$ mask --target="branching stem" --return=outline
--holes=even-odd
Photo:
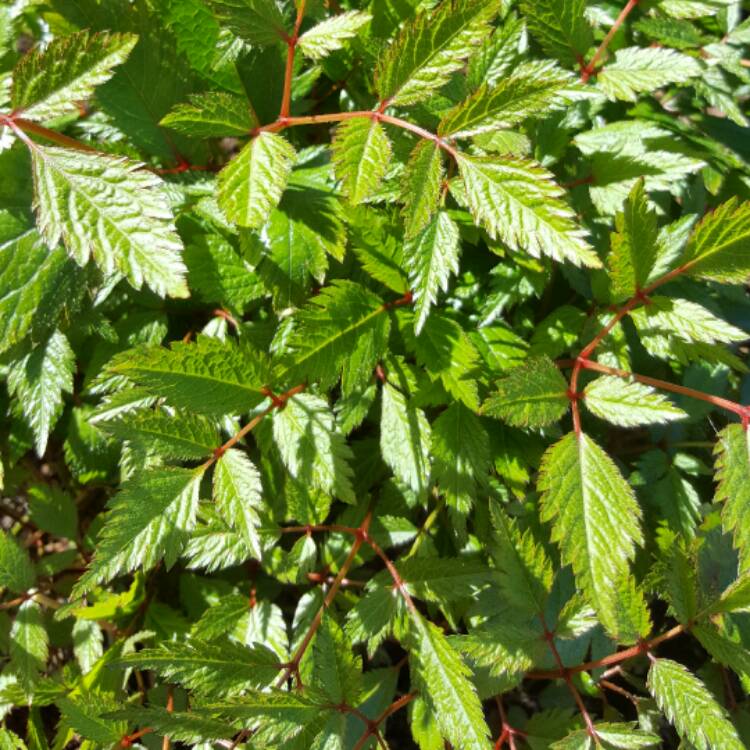
[[[588,64],[582,67],[581,72],[581,78],[582,82],[586,83],[594,73],[598,62],[607,49],[618,30],[638,3],[638,0],[629,0],[621,12],[613,25],[610,29],[602,42],[595,52]]]

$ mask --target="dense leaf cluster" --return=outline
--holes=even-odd
[[[421,750],[664,748],[739,750],[750,745],[750,424],[748,364],[750,248],[750,20],[742,0],[361,0],[17,0],[0,4],[0,564],[0,747],[15,750],[189,746],[345,750],[417,747]]]

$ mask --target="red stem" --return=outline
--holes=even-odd
[[[564,680],[585,722],[588,734],[596,740],[597,734],[592,720],[579,692],[573,683],[570,670],[565,667],[558,650],[554,641],[554,633],[548,629],[544,616],[541,612],[539,616],[544,632],[544,636],[552,653],[554,659],[558,666],[558,676]]]
[[[583,663],[570,667],[563,667],[561,663],[559,670],[553,670],[530,672],[525,675],[527,679],[543,680],[558,679],[578,673],[620,663],[635,657],[649,652],[665,641],[672,639],[688,630],[689,626],[683,625],[677,625],[668,631],[648,641],[643,642],[622,651],[611,654],[603,658]]]
[[[295,56],[299,35],[299,31],[304,17],[306,0],[300,0],[298,6],[294,29],[292,35],[286,39],[287,45],[287,54],[282,101],[279,114],[279,121],[288,117],[290,112],[291,100],[291,93]]]
[[[675,384],[671,382],[637,374],[603,365],[591,360],[584,360],[579,363],[581,368],[591,370],[626,379],[632,379],[650,386],[689,397],[694,399],[701,400],[736,414],[745,419],[750,412],[750,408],[739,403],[687,387]]]
[[[628,2],[621,12],[613,25],[596,51],[588,64],[582,67],[581,72],[581,79],[583,83],[587,82],[595,70],[596,65],[599,60],[608,47],[617,32],[628,16],[638,3],[638,0],[628,0]]]

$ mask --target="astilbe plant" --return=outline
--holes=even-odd
[[[750,405],[746,341],[750,327],[750,149],[747,3],[733,0],[444,0],[436,6],[409,0],[185,0],[17,0],[0,7],[0,391],[2,478],[0,740],[2,748],[239,747],[296,750],[685,748],[733,750],[750,746]]]

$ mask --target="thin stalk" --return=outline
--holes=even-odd
[[[617,32],[632,11],[638,3],[638,0],[628,0],[628,2],[619,15],[615,22],[594,54],[589,63],[582,68],[581,73],[581,79],[584,83],[588,81],[591,76],[595,71],[596,65],[608,47]]]
[[[542,671],[530,672],[526,674],[526,678],[535,680],[564,679],[565,675],[569,675],[617,664],[649,652],[662,643],[684,633],[688,630],[688,626],[678,625],[668,631],[652,639],[599,659],[586,662],[570,667],[563,667],[560,662],[559,669]]]
[[[415,691],[402,696],[391,704],[374,720],[367,722],[368,726],[352,750],[361,750],[367,742],[370,737],[378,733],[380,725],[391,715],[407,705],[416,698],[417,694]]]
[[[293,77],[293,73],[296,49],[299,37],[299,32],[305,13],[306,0],[300,0],[297,8],[297,12],[293,34],[286,39],[287,45],[287,55],[281,107],[278,120],[289,117],[291,102],[291,92]]]
[[[650,386],[706,402],[736,414],[741,417],[747,417],[750,408],[739,403],[667,381],[637,374],[603,365],[591,360],[584,360],[581,364],[582,368],[626,379],[632,379]]]

